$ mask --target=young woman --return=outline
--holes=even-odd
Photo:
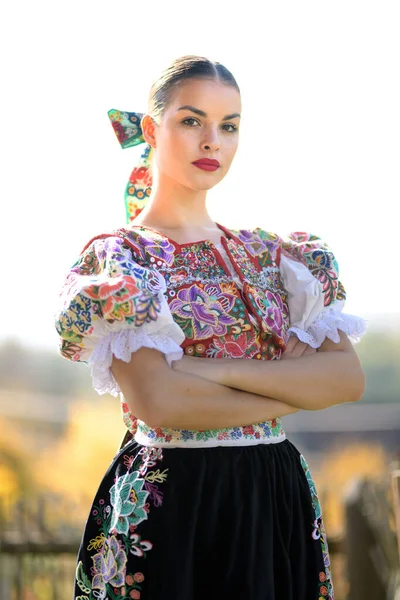
[[[140,166],[134,169],[125,192],[129,226],[91,239],[66,277],[57,325],[64,357],[90,363],[95,390],[121,396],[122,415],[131,435],[113,461],[96,494],[79,551],[74,599],[195,600],[199,599],[294,600],[333,599],[333,591],[328,550],[318,496],[305,459],[286,437],[279,417],[301,410],[318,410],[338,403],[358,401],[364,392],[364,376],[349,337],[358,339],[364,330],[363,320],[342,313],[345,295],[334,256],[322,239],[306,233],[293,233],[284,238],[261,229],[234,231],[213,221],[206,209],[206,193],[227,174],[237,149],[242,108],[238,85],[226,67],[203,58],[190,56],[176,60],[152,87],[146,116],[113,110],[108,113],[122,147],[148,142]],[[151,161],[157,178],[152,186]]]

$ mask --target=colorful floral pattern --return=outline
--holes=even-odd
[[[286,437],[282,425],[281,419],[273,419],[273,420],[255,424],[240,427],[200,431],[196,430],[167,429],[159,428],[150,428],[146,424],[139,420],[137,424],[136,441],[149,445],[155,444],[159,446],[169,446],[186,444],[187,446],[200,444],[214,446],[219,442],[232,442],[232,440],[240,440],[243,445],[262,442],[267,443],[271,443],[283,441]]]
[[[125,569],[127,558],[125,551],[121,544],[113,534],[105,542],[100,552],[93,556],[93,565],[94,576],[92,580],[92,589],[97,589],[104,591],[108,583],[114,587],[120,587],[124,584],[125,576]]]
[[[300,455],[300,461],[310,489],[311,498],[315,516],[315,518],[311,535],[314,540],[321,544],[325,570],[319,574],[319,595],[325,600],[334,600],[334,596],[331,573],[329,552],[327,542],[327,538],[322,517],[322,512],[315,484],[313,480],[307,463],[303,455]]]
[[[324,293],[324,307],[328,306],[336,300],[345,300],[346,296],[343,285],[339,282],[338,275],[338,264],[332,252],[326,243],[317,236],[303,232],[293,232],[282,243],[282,249],[286,255],[306,265],[316,279],[320,281],[322,285]]]
[[[346,296],[338,279],[337,264],[331,252],[318,237],[295,233],[285,240],[262,230],[232,232],[225,229],[224,248],[237,272],[241,285],[237,284],[215,246],[208,241],[182,245],[145,228],[120,229],[109,236],[101,236],[89,243],[68,275],[62,295],[63,302],[57,325],[61,340],[61,353],[70,360],[87,360],[97,339],[106,332],[128,327],[139,328],[148,323],[157,323],[160,317],[162,296],[167,300],[171,316],[186,335],[182,347],[186,354],[205,358],[241,358],[261,360],[279,359],[286,345],[289,322],[287,295],[280,278],[279,263],[281,251],[306,265],[323,286],[325,306]],[[135,458],[127,454],[122,460],[127,471],[116,478],[110,490],[109,501],[100,498],[93,507],[91,518],[95,520],[98,534],[85,545],[93,564],[88,571],[79,561],[76,576],[80,600],[94,600],[100,598],[141,598],[144,575],[140,571],[128,572],[128,554],[144,559],[153,548],[153,540],[143,539],[139,525],[148,519],[149,512],[163,504],[162,487],[168,476],[167,469],[156,468],[162,459],[162,446],[185,445],[206,446],[281,442],[286,437],[280,419],[233,428],[199,431],[152,428],[134,418],[122,397],[121,402],[124,421],[143,448]],[[324,568],[318,575],[317,587],[320,599],[333,600],[329,555],[319,499],[306,462],[301,455],[301,463],[309,486],[315,518],[310,533],[315,543],[321,544]],[[134,175],[139,180],[145,172]]]
[[[90,571],[85,571],[82,561],[78,562],[76,573],[76,584],[82,595],[75,598],[82,600],[92,600],[117,598],[129,600],[133,598],[141,599],[142,585],[145,578],[142,572],[128,572],[128,553],[140,558],[145,558],[147,553],[153,549],[151,540],[144,540],[136,530],[139,523],[148,518],[151,506],[157,508],[162,505],[163,495],[160,487],[167,479],[167,468],[163,471],[151,469],[163,460],[162,449],[142,448],[135,457],[128,455],[124,458],[126,473],[118,478],[110,491],[110,504],[106,503],[103,498],[98,499],[98,503],[93,505],[90,518],[94,520],[100,535],[88,542],[86,549],[88,553],[92,553],[91,558],[93,564]]]
[[[165,289],[165,282],[156,270],[143,267],[133,261],[130,250],[123,246],[123,241],[117,237],[98,240],[90,245],[70,271],[60,295],[64,302],[56,323],[56,327],[61,339],[61,354],[70,360],[87,361],[96,339],[108,331],[116,330],[120,325],[140,327],[146,323],[155,322],[161,310],[160,295]]]
[[[307,266],[323,286],[325,306],[345,296],[338,278],[337,264],[332,253],[319,237],[302,233],[293,233],[285,240],[261,229],[232,231],[221,226],[221,241],[228,257],[235,269],[239,283],[232,275],[217,248],[208,240],[181,245],[146,227],[138,226],[119,230],[108,236],[100,236],[89,244],[68,275],[62,295],[65,301],[56,326],[62,340],[61,353],[70,360],[87,360],[96,341],[102,334],[100,325],[106,323],[106,332],[153,323],[156,327],[160,317],[162,296],[166,300],[172,319],[186,337],[181,347],[187,355],[205,358],[242,358],[262,360],[278,360],[287,344],[290,318],[287,297],[280,275],[279,264],[281,251]],[[141,443],[156,444],[201,442],[260,441],[268,442],[273,438],[281,439],[284,434],[279,419],[274,427],[270,423],[245,425],[241,428],[202,432],[194,432],[152,429],[134,418],[122,398],[122,410],[124,421],[133,434],[138,426]]]
[[[147,513],[144,508],[148,494],[148,492],[142,490],[144,484],[144,480],[138,476],[138,472],[133,472],[119,478],[111,489],[110,492],[111,503],[113,508],[111,519],[111,528],[117,532],[127,534],[129,530],[129,525],[137,525],[142,521],[147,519]]]
[[[150,145],[146,144],[138,163],[132,171],[126,187],[125,194],[126,221],[128,223],[135,219],[145,206],[151,193],[153,180],[151,164],[153,151]],[[141,126],[142,113],[123,111],[113,109],[107,112],[117,138],[120,144],[123,149],[145,143]]]
[[[236,323],[235,317],[230,315],[229,313],[235,302],[235,296],[228,294],[222,294],[220,289],[216,286],[212,285],[206,285],[203,289],[197,285],[193,285],[178,291],[175,299],[171,302],[169,306],[177,321],[188,338],[199,340],[203,340],[215,336],[225,336],[228,332],[228,326]]]

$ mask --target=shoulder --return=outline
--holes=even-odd
[[[89,239],[80,252],[70,270],[70,276],[77,275],[82,275],[97,276],[108,270],[110,276],[114,275],[110,269],[110,262],[118,266],[117,271],[126,272],[131,269],[132,254],[129,248],[124,242],[123,238],[119,236],[115,231],[111,233],[104,233],[93,237]]]
[[[295,271],[295,264],[303,265],[314,277],[321,284],[324,297],[324,306],[331,304],[335,300],[345,300],[346,294],[344,287],[339,278],[339,267],[335,256],[327,241],[315,234],[307,232],[293,232],[282,238],[282,255],[281,265],[285,260],[285,269],[288,271]]]
[[[172,265],[175,248],[166,238],[148,230],[125,228],[120,228],[107,233],[101,233],[91,238],[85,245],[80,255],[80,259],[93,264],[109,259],[120,260],[124,257],[128,257],[142,266],[150,268],[156,268],[160,264],[160,260]]]
[[[327,242],[321,237],[313,233],[301,231],[294,231],[282,237],[282,245],[290,247],[291,246],[296,246],[305,248],[310,249],[322,247],[329,249]]]
[[[230,231],[242,242],[246,249],[252,256],[257,257],[262,255],[268,252],[268,253],[276,263],[279,263],[280,251],[282,241],[278,234],[265,230],[259,227],[252,229],[241,229],[237,230],[231,229]]]
[[[119,292],[121,298],[126,296],[127,289],[131,297],[135,288],[137,293],[157,294],[165,291],[166,286],[164,278],[158,270],[156,265],[141,259],[141,252],[143,245],[138,241],[135,246],[135,239],[126,236],[126,230],[117,230],[110,233],[105,233],[94,236],[86,243],[78,258],[68,272],[63,288],[64,299],[78,293],[95,301],[106,298]]]
[[[282,253],[288,257],[303,263],[310,268],[319,267],[334,271],[338,274],[339,270],[336,258],[331,248],[325,240],[319,236],[315,234],[307,232],[298,232],[293,232],[282,238]]]

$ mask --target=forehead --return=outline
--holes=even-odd
[[[240,94],[236,88],[232,85],[212,80],[204,79],[191,79],[179,83],[170,96],[165,112],[170,114],[175,113],[182,106],[188,105],[193,106],[203,111],[209,115],[224,116],[228,114],[241,113],[241,101]]]

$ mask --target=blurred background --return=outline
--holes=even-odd
[[[0,600],[63,600],[71,597],[75,556],[94,493],[124,434],[118,400],[94,394],[86,366],[69,363],[58,355],[53,316],[65,275],[90,237],[124,224],[123,194],[127,180],[140,150],[121,151],[106,114],[109,109],[145,111],[149,86],[171,59],[184,54],[200,54],[222,62],[233,72],[242,90],[243,112],[240,149],[228,177],[209,195],[209,210],[215,220],[229,227],[259,227],[282,234],[295,230],[310,231],[325,239],[334,251],[348,296],[346,312],[367,318],[369,332],[357,348],[368,379],[363,401],[314,413],[302,412],[284,420],[288,435],[308,460],[320,495],[331,547],[337,600],[381,600],[395,597],[398,558],[392,478],[400,459],[400,294],[397,204],[400,198],[399,160],[400,156],[399,3],[387,1],[378,3],[351,0],[266,3],[205,0],[196,6],[177,0],[139,4],[133,1],[52,3],[15,0],[0,9],[2,131],[0,141],[4,166],[0,182],[2,212],[0,326]]]

